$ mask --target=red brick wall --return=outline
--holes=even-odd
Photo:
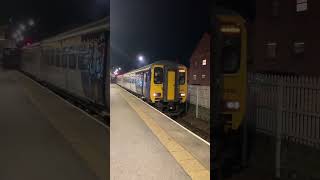
[[[197,85],[210,86],[210,36],[208,33],[204,33],[201,39],[195,49],[190,59],[189,77],[188,75],[189,82],[190,85]],[[202,61],[206,58],[206,65],[202,65]],[[196,80],[194,79],[194,75],[196,75]],[[205,76],[203,79],[203,75]]]
[[[254,28],[255,29],[254,46],[254,60],[253,71],[265,72],[288,73],[310,75],[320,75],[319,66],[320,68],[320,59],[319,57],[320,47],[319,43],[320,39],[320,25],[318,21],[320,18],[320,0],[308,0],[308,10],[303,12],[296,12],[296,0],[279,0],[280,4],[279,9],[279,16],[275,17],[271,17],[272,7],[271,5],[273,0],[257,0],[256,5],[256,16]],[[265,44],[269,41],[277,42],[277,57],[271,60],[266,58],[266,49]],[[293,43],[296,41],[300,41],[305,43],[305,47],[304,56],[297,57],[293,52]]]

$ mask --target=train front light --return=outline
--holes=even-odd
[[[154,93],[153,96],[156,97],[161,97],[161,93]]]
[[[184,93],[180,93],[181,98],[182,97],[185,97],[187,95]]]
[[[239,110],[240,108],[240,103],[237,101],[228,101],[224,103],[226,104],[225,105],[226,109],[231,110]]]

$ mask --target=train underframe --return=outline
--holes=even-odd
[[[252,151],[254,144],[254,139],[255,129],[249,125],[242,124],[237,130],[230,129],[226,132],[224,128],[214,128],[214,138],[213,142],[215,147],[217,148],[216,151],[213,151],[214,155],[213,156],[213,169],[220,172],[225,178],[229,178],[236,174],[239,174],[243,169],[247,168],[249,159],[252,155]]]
[[[166,102],[162,101],[158,101],[154,103],[154,106],[162,112],[169,116],[178,116],[182,114],[184,112],[185,108],[185,103],[184,103],[173,101]]]

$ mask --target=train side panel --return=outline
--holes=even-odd
[[[91,26],[88,29],[84,28],[80,28],[75,31],[71,31],[46,40],[41,42],[39,48],[31,48],[35,53],[31,53],[26,49],[23,53],[23,66],[22,70],[28,72],[42,81],[47,83],[80,99],[99,105],[106,106],[109,101],[109,74],[106,73],[108,68],[108,56],[109,46],[106,44],[109,43],[109,30],[107,30],[107,25],[103,25],[107,21],[99,21],[96,28]]]
[[[22,59],[24,59],[24,61],[21,61],[21,65],[20,66],[21,70],[35,77],[39,78],[40,76],[40,70],[41,50],[40,46],[36,45],[38,46],[31,47],[23,50],[26,52],[22,54]]]

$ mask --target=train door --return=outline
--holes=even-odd
[[[144,73],[143,78],[143,96],[145,97],[149,97],[150,81],[150,75],[149,71],[148,71]]]
[[[168,70],[167,73],[167,100],[169,101],[173,101],[175,98],[175,90],[176,76],[176,72],[173,70]]]

